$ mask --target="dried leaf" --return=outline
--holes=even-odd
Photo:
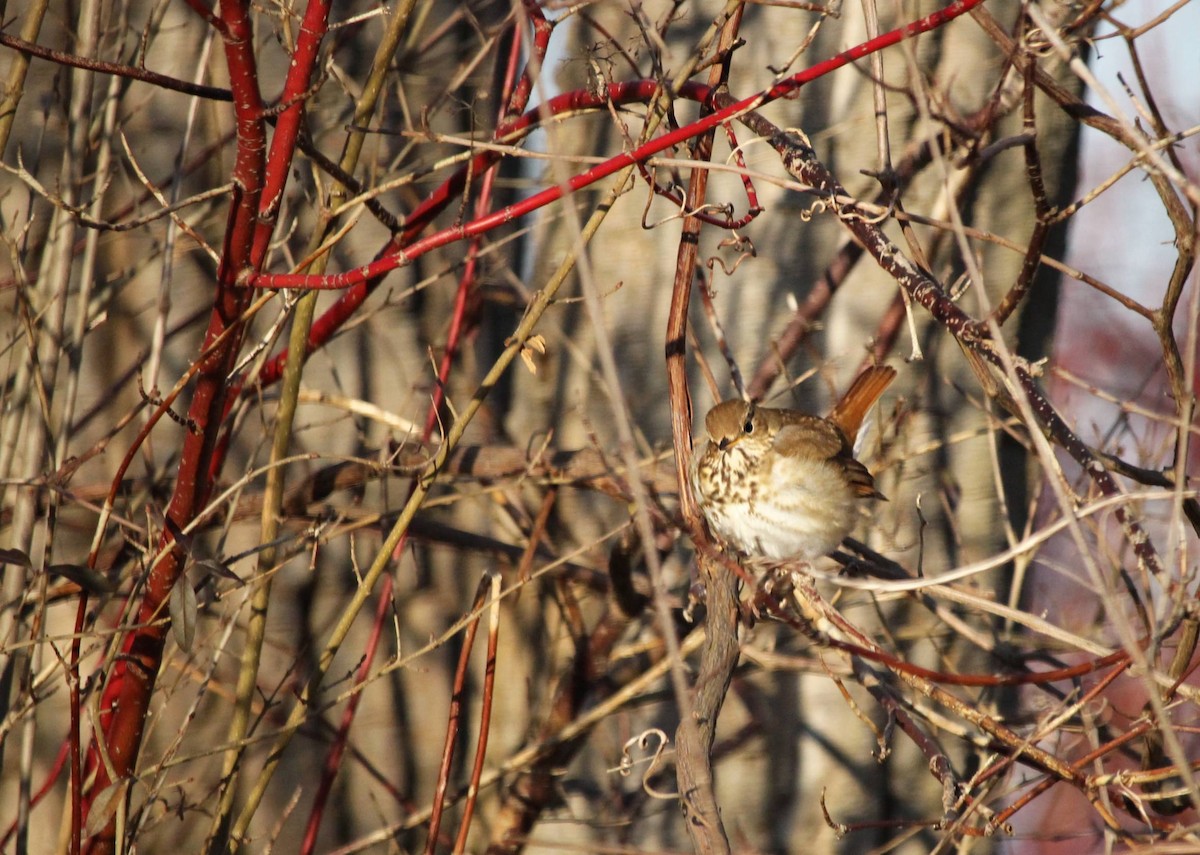
[[[211,575],[230,580],[236,582],[239,587],[245,586],[245,581],[228,567],[228,565],[216,559],[201,559],[194,562],[196,566],[202,568]]]
[[[13,548],[4,548],[0,550],[0,563],[11,564],[23,567],[27,569],[31,569],[33,565],[32,561],[29,555],[21,550]]]
[[[63,563],[50,565],[46,568],[49,573],[61,576],[77,584],[88,592],[98,594],[106,594],[113,593],[117,587],[103,574],[85,565]]]
[[[25,657],[15,653],[6,657],[6,660],[0,673],[0,720],[7,720],[10,710],[10,698],[17,697],[17,693],[11,691],[16,672],[23,662]]]
[[[168,515],[164,519],[166,528],[176,542],[185,552],[190,553],[193,547],[193,538],[189,535],[183,532],[181,528]]]
[[[530,336],[521,347],[520,356],[530,373],[536,375],[537,371],[537,366],[533,354],[534,350],[540,355],[544,355],[546,351],[545,338],[539,334]]]
[[[172,621],[172,631],[179,647],[185,651],[190,651],[195,633],[198,607],[195,592],[185,576],[181,576],[173,588],[169,601],[169,610]]]
[[[85,837],[91,837],[100,833],[109,823],[122,803],[128,790],[129,784],[129,779],[121,779],[104,788],[93,801],[83,833]]]

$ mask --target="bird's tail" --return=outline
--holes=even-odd
[[[833,421],[842,429],[853,446],[864,421],[870,410],[896,377],[896,370],[890,366],[877,365],[869,367],[860,373],[833,409],[829,417]]]

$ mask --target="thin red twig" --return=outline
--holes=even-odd
[[[315,848],[325,807],[348,743],[349,733],[364,694],[361,689],[368,679],[382,636],[382,631],[392,604],[393,578],[389,573],[384,579],[378,594],[378,601],[370,635],[367,641],[363,658],[355,674],[354,687],[359,690],[351,693],[336,734],[324,761],[322,773],[300,848],[301,855],[309,855]]]
[[[268,164],[264,104],[258,87],[259,79],[249,3],[222,0],[218,12],[233,100],[237,144],[232,177],[234,186],[216,284],[217,289],[188,415],[189,423],[196,427],[185,434],[175,489],[165,515],[182,531],[209,500],[221,423],[231,389],[229,378],[239,356],[244,328],[240,320],[253,295],[238,282],[244,271],[261,266],[269,244],[271,198],[265,211],[260,205],[263,187],[280,192],[287,178],[303,99],[298,96],[308,91],[329,10],[324,0],[310,0],[295,59],[290,66],[284,89],[287,104],[269,154],[273,162]],[[106,754],[118,779],[131,775],[139,753],[151,696],[161,663],[169,623],[159,619],[172,590],[184,570],[186,557],[167,530],[162,533],[159,546],[169,552],[149,571],[135,618],[136,629],[128,634],[101,698],[99,716]],[[100,761],[101,746],[94,741],[88,755],[88,772],[94,772],[94,784],[85,799],[92,799],[110,785],[109,765]],[[89,842],[88,851],[102,855],[116,849],[115,817]],[[90,805],[85,801],[80,811],[85,816]]]
[[[940,27],[978,5],[984,0],[960,0],[924,18],[863,43],[781,81],[769,89],[737,101],[608,160],[519,202],[472,222],[451,227],[415,243],[384,254],[372,262],[342,273],[328,275],[245,273],[244,282],[251,287],[332,290],[365,287],[388,272],[411,263],[416,258],[436,248],[483,233],[521,217],[663,151],[791,93],[807,83],[859,59],[911,37]],[[655,95],[659,84],[654,80],[610,84],[601,95],[582,90],[560,95],[524,118],[529,123],[547,114],[646,100]],[[711,87],[689,82],[677,94],[706,104],[715,95]],[[451,197],[450,191],[461,178],[457,175],[426,201],[430,210],[446,205]],[[504,131],[520,130],[520,124]],[[490,152],[477,157],[495,157]]]
[[[470,247],[468,261],[460,281],[445,351],[439,369],[422,436],[422,442],[428,442],[437,424],[446,388],[463,333],[470,323],[467,316],[468,299],[476,283],[476,262],[478,243],[474,241]],[[356,692],[347,708],[326,758],[320,786],[309,816],[305,839],[306,853],[315,845],[327,798],[340,767],[361,694]],[[386,614],[386,604],[390,603],[394,579],[388,574],[380,592],[380,604],[364,661],[373,660],[382,637],[381,630]],[[512,89],[516,65],[520,55],[520,39],[514,38],[501,87],[501,104],[509,101],[503,95]],[[477,215],[482,215],[490,205],[495,170],[489,170],[485,176],[476,207]],[[394,555],[398,559],[407,545],[407,535],[398,542]],[[360,669],[360,679],[365,679],[368,672]]]
[[[492,719],[492,711],[495,695],[495,680],[499,634],[499,609],[497,600],[500,592],[498,575],[491,573],[492,610],[489,625],[484,681],[480,713],[480,723],[474,761],[463,809],[463,813],[453,851],[457,855],[465,850],[483,772]]]
[[[481,615],[477,614],[465,629],[453,686],[441,762],[436,786],[425,851],[426,855],[433,855],[438,841],[442,816],[446,805],[450,774],[458,735],[470,658]],[[486,600],[490,586],[490,576],[485,576],[480,582],[470,610],[478,613]]]

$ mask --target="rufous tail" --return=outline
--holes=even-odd
[[[896,377],[896,370],[890,366],[877,365],[869,367],[860,373],[830,413],[829,418],[839,426],[853,445],[865,418],[872,407]]]

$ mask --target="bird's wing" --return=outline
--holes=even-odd
[[[818,417],[789,414],[793,417],[777,431],[773,444],[775,451],[787,456],[808,457],[814,459],[830,459],[849,453],[849,446],[845,434],[833,423]]]
[[[839,426],[826,419],[789,413],[788,422],[778,430],[774,442],[774,449],[781,454],[827,461],[841,469],[854,494],[862,498],[886,498],[875,486],[874,478],[864,465],[854,458],[848,438]]]

